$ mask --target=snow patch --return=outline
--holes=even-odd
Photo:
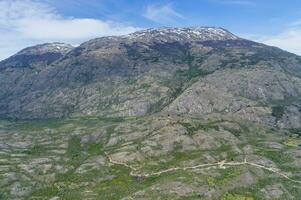
[[[174,40],[178,41],[185,40],[194,40],[198,41],[215,40],[232,40],[239,39],[238,37],[227,31],[225,29],[212,27],[197,27],[195,28],[165,28],[149,29],[136,32],[128,35],[122,36],[123,38],[136,39],[143,39],[147,40],[153,38],[163,41],[164,40]]]

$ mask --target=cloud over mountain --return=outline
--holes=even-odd
[[[10,36],[0,39],[1,46],[0,47],[0,60],[10,55],[14,52],[26,46],[38,43],[59,41],[60,42],[66,42],[76,44],[80,43],[86,40],[101,36],[112,35],[121,35],[136,31],[138,28],[121,23],[112,21],[106,21],[98,19],[88,18],[81,18],[67,17],[60,14],[53,8],[45,4],[30,0],[21,1],[19,0],[14,1],[6,0],[2,0],[0,3],[0,34]]]

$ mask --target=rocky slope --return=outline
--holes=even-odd
[[[58,60],[64,56],[70,51],[71,51],[74,47],[68,44],[60,43],[45,43],[47,44],[43,44],[31,47],[26,48],[22,50],[16,54],[5,60],[1,62],[0,63],[0,69],[11,68],[19,68],[34,67],[34,66],[38,67],[42,65],[48,65],[57,60]]]
[[[0,116],[6,118],[25,118],[23,119],[94,115],[101,116],[140,116],[156,112],[167,112],[175,114],[212,115],[212,114],[231,115],[268,125],[293,128],[299,128],[301,124],[300,110],[301,58],[279,49],[239,38],[225,29],[208,27],[198,28],[165,28],[144,30],[128,35],[116,37],[103,37],[89,41],[75,48],[64,44],[52,44],[40,45],[23,50],[14,56],[0,63]]]
[[[300,117],[301,77],[301,58],[277,48],[242,39],[221,28],[201,27],[197,28],[172,28],[150,29],[119,37],[104,37],[89,41],[75,48],[65,44],[45,44],[28,48],[0,63],[0,199],[44,199],[57,200],[106,199],[110,200],[155,199],[189,199],[224,200],[243,199],[247,200],[276,199],[301,199],[301,121]]]

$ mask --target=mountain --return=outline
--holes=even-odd
[[[191,28],[163,28],[142,30],[128,35],[96,38],[75,47],[67,44],[56,43],[39,45],[27,48],[0,63],[0,199],[70,199],[74,200],[87,199],[129,200],[134,199],[219,199],[223,200],[242,199],[250,200],[261,199],[301,199],[301,57],[283,50],[241,38],[222,28],[214,27],[195,27]]]
[[[69,45],[56,43],[40,45],[24,49],[15,55],[0,63],[0,109],[0,116],[6,118],[21,118],[26,119],[92,115],[103,116],[140,116],[150,113],[162,111],[175,114],[184,113],[199,115],[218,113],[236,115],[250,120],[283,127],[300,127],[301,58],[277,48],[239,38],[225,29],[210,27],[199,27],[195,28],[164,28],[143,30],[124,36],[104,37],[91,40],[75,48]],[[273,113],[273,109],[281,112]]]
[[[43,44],[32,47],[29,47],[22,50],[16,54],[5,60],[1,62],[0,63],[1,68],[0,69],[11,68],[21,68],[38,66],[45,65],[49,65],[53,62],[60,59],[73,49],[73,46],[69,45],[70,44],[58,43],[45,43],[47,44]]]

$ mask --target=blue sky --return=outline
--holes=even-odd
[[[24,47],[40,43],[60,41],[77,45],[87,40],[97,37],[109,35],[119,35],[126,34],[140,29],[165,26],[174,27],[199,26],[216,26],[223,27],[242,37],[273,45],[301,55],[301,0],[154,0],[150,1],[142,0],[0,0],[0,41],[0,59],[10,56]]]

